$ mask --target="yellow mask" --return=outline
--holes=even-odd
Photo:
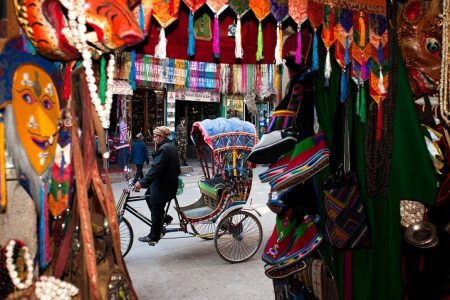
[[[14,113],[17,133],[31,165],[37,174],[40,175],[46,170],[53,161],[58,137],[57,123],[60,111],[58,95],[54,84],[51,78],[44,70],[37,66],[32,64],[23,64],[15,71],[12,89],[12,106]]]

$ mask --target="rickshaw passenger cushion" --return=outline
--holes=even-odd
[[[221,177],[213,177],[215,178],[205,179],[201,179],[199,182],[199,186],[201,194],[208,196],[213,199],[217,201],[219,201],[223,191],[226,187],[225,182]]]

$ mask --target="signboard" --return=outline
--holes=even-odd
[[[219,103],[220,101],[220,95],[217,93],[206,91],[192,91],[187,90],[183,91],[176,91],[175,94],[175,98],[178,100],[190,101],[209,102],[215,102]]]

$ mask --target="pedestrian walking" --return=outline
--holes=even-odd
[[[135,177],[133,182],[135,183],[136,182],[144,177],[143,170],[144,163],[150,164],[149,163],[149,156],[146,143],[143,140],[143,134],[139,132],[136,136],[136,139],[132,142],[131,147],[131,151],[129,161],[130,164],[135,164],[136,166],[136,172]]]

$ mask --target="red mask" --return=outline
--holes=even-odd
[[[423,0],[410,0],[400,11],[398,15],[398,37],[400,49],[408,72],[409,80],[415,98],[436,93],[438,89],[438,83],[440,78],[441,56],[442,20],[438,17],[442,10],[441,6],[442,2],[438,0],[427,1]]]

